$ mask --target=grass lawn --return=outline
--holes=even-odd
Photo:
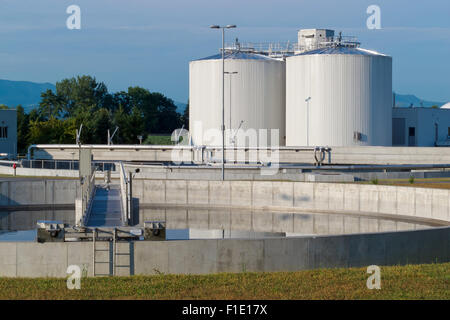
[[[407,179],[382,179],[376,180],[376,184],[381,185],[391,185],[395,186],[414,187],[431,188],[450,189],[450,178],[424,178],[420,179],[414,179],[412,182]],[[356,182],[362,184],[374,184],[374,180],[370,181]]]
[[[145,139],[144,144],[151,145],[174,145],[174,142],[171,141],[171,135],[150,135]]]
[[[122,277],[82,278],[80,290],[67,290],[65,279],[28,279],[0,278],[0,299],[209,299],[347,299],[441,299],[450,300],[450,263],[437,264],[381,267],[381,290],[369,290],[366,286],[367,279],[370,275],[366,273],[366,268],[336,269],[325,269],[295,272],[215,274],[211,275],[165,275]]]

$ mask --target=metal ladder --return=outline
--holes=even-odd
[[[128,268],[129,270],[129,274],[127,275],[133,275],[134,271],[131,265],[132,256],[131,255],[131,245],[133,244],[127,241],[128,247],[128,252],[118,252],[117,234],[117,230],[118,229],[114,228],[113,241],[113,249],[114,253],[113,258],[113,274],[117,276],[117,268]],[[128,256],[128,264],[117,264],[117,258],[121,256]]]
[[[135,274],[131,264],[131,258],[132,260],[131,251],[131,244],[129,241],[128,252],[118,252],[117,237],[117,230],[118,229],[114,228],[110,242],[112,239],[112,248],[108,241],[108,249],[97,249],[97,242],[98,230],[95,228],[93,231],[92,239],[93,245],[93,273],[94,277],[99,276],[116,276],[117,272],[116,268],[129,268],[129,275]],[[96,273],[96,264],[109,264],[109,273]],[[97,252],[108,252],[108,261],[96,261]],[[117,264],[116,262],[118,256],[129,256],[129,264]]]
[[[95,228],[93,231],[92,239],[93,247],[93,275],[94,277],[99,276],[110,276],[112,272],[106,273],[96,273],[96,265],[99,264],[108,264],[110,267],[110,255],[111,255],[109,243],[108,244],[108,249],[97,249],[97,240],[98,230]],[[108,261],[98,261],[96,260],[97,252],[108,252]],[[108,269],[111,270],[111,268]]]

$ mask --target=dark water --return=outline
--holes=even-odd
[[[34,230],[6,231],[0,231],[0,242],[24,242],[22,241],[31,242],[36,241],[36,236],[37,232],[35,228]],[[189,229],[166,229],[166,240],[189,240]]]
[[[75,214],[74,210],[38,210],[34,211],[16,211],[0,212],[0,231],[17,230],[30,230],[36,228],[37,221],[42,220],[54,220],[61,221],[64,223],[73,225],[75,221]]]
[[[0,231],[0,242],[14,242],[25,241],[30,242],[35,241],[37,232],[36,229],[32,230],[10,231]]]
[[[189,240],[189,229],[166,229],[166,240]]]

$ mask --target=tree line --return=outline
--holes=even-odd
[[[188,107],[183,115],[178,113],[173,100],[157,92],[152,92],[142,87],[129,87],[127,91],[109,93],[105,84],[90,76],[83,75],[57,82],[55,92],[48,90],[41,93],[41,100],[38,107],[26,113],[22,106],[17,106],[18,136],[18,153],[25,153],[27,148],[31,144],[74,144],[76,140],[76,130],[83,125],[79,141],[84,144],[107,144],[107,129],[112,133],[117,126],[119,128],[113,139],[115,144],[139,144],[138,136],[143,136],[145,144],[148,140],[144,139],[151,134],[170,134],[174,130],[183,126],[188,129]]]

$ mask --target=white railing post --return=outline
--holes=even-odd
[[[122,210],[122,218],[124,223],[129,224],[127,223],[130,218],[130,212],[129,199],[130,201],[129,192],[129,182],[126,173],[125,169],[122,162],[119,162],[119,166],[120,166],[119,170],[120,182],[121,202]]]

